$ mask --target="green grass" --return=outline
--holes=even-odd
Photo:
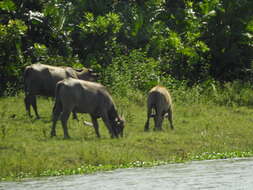
[[[38,103],[39,112],[42,118],[39,120],[31,119],[26,115],[23,100],[23,93],[16,97],[10,97],[0,98],[0,180],[15,180],[26,177],[32,177],[62,175],[76,174],[130,167],[141,167],[194,160],[253,156],[253,109],[248,107],[230,106],[219,106],[213,103],[204,103],[200,101],[194,103],[187,101],[174,101],[174,123],[175,129],[173,132],[169,127],[168,120],[164,120],[163,127],[164,131],[160,132],[144,132],[143,130],[146,118],[145,96],[136,92],[130,99],[124,98],[114,98],[118,108],[124,115],[127,122],[123,139],[110,139],[108,132],[101,120],[99,120],[100,126],[101,139],[97,139],[93,128],[82,125],[84,120],[90,121],[89,116],[84,114],[79,114],[79,122],[70,118],[68,123],[71,139],[64,141],[60,121],[57,125],[57,137],[50,139],[51,115],[51,110],[53,106],[53,101],[49,99],[39,98]],[[153,127],[153,121],[151,120],[151,130]]]

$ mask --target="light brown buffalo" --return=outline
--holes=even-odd
[[[86,81],[70,78],[64,80],[57,83],[56,88],[56,94],[55,105],[53,111],[53,121],[51,133],[51,136],[56,136],[56,131],[55,129],[57,121],[60,115],[64,134],[64,138],[69,138],[67,126],[67,121],[70,114],[73,110],[78,113],[89,113],[97,136],[100,137],[99,128],[98,124],[97,119],[101,117],[105,124],[112,138],[120,136],[123,136],[124,120],[119,116],[112,98],[104,86],[98,83]]]
[[[24,100],[26,108],[26,110],[31,118],[30,106],[31,108],[31,104],[38,119],[39,115],[37,109],[36,99],[36,95],[38,95],[50,97],[54,97],[55,95],[55,91],[56,83],[60,81],[69,77],[74,78],[85,80],[94,81],[97,79],[97,74],[95,73],[90,69],[85,69],[87,68],[77,70],[70,67],[59,67],[42,64],[37,63],[39,64],[33,64],[25,68],[24,73],[25,98]]]
[[[154,117],[154,120],[155,126],[154,130],[162,130],[162,123],[165,116],[167,116],[170,124],[171,129],[174,129],[172,118],[172,100],[170,94],[166,88],[161,86],[157,85],[150,90],[148,94],[147,105],[147,119],[144,129],[146,131],[150,130],[149,129],[149,123],[150,117]]]

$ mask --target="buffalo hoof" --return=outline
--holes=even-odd
[[[51,138],[56,136],[56,133],[55,132],[51,132]]]
[[[64,138],[65,140],[70,139],[70,136],[69,135],[65,135]]]
[[[148,132],[149,130],[149,125],[147,124],[145,124],[144,129],[145,132]]]

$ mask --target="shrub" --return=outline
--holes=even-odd
[[[146,91],[148,90],[159,82],[160,74],[158,67],[158,62],[152,58],[148,58],[145,53],[140,50],[132,50],[129,55],[124,55],[113,58],[113,63],[106,68],[103,74],[103,83],[111,88],[115,93],[123,96],[128,94],[128,90],[132,89]]]

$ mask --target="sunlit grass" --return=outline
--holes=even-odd
[[[71,116],[68,123],[71,139],[64,141],[61,124],[58,121],[57,130],[57,137],[50,139],[51,116],[51,112],[53,105],[53,100],[49,99],[39,98],[38,103],[39,112],[41,116],[40,120],[31,119],[26,115],[23,100],[23,93],[15,97],[0,98],[0,176],[1,180],[11,180],[26,177],[76,174],[127,167],[143,167],[168,163],[183,162],[189,160],[196,160],[223,158],[253,156],[253,143],[252,139],[253,131],[253,109],[247,107],[229,106],[218,106],[213,103],[201,103],[201,101],[194,104],[189,101],[174,101],[174,121],[175,131],[170,130],[167,118],[164,120],[162,132],[144,132],[143,130],[146,118],[145,96],[141,94],[136,94],[130,98],[126,98],[114,97],[116,103],[120,113],[124,114],[126,121],[126,127],[123,139],[110,139],[108,132],[101,120],[99,122],[101,135],[101,139],[97,138],[93,128],[83,125],[84,120],[90,121],[89,115],[79,114],[79,121],[73,120]],[[154,126],[152,121],[151,129]]]

